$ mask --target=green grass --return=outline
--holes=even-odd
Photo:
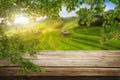
[[[72,20],[67,20],[53,23],[51,22],[45,22],[38,25],[34,28],[32,28],[33,34],[34,34],[37,39],[39,39],[41,43],[39,43],[39,49],[42,50],[120,50],[120,40],[114,40],[107,44],[102,45],[101,43],[100,45],[100,40],[101,38],[100,33],[101,27],[83,27],[83,28],[78,26],[77,23],[78,19],[72,19],[74,20],[70,19]],[[66,36],[62,36],[61,34],[61,30],[64,30],[62,29],[67,30],[70,32],[70,35]],[[35,34],[34,33],[36,30],[37,32]],[[27,32],[26,34],[28,34]]]

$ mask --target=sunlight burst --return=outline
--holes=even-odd
[[[17,15],[14,21],[14,24],[28,24],[29,23],[29,19],[28,18],[23,16],[24,15],[19,15],[18,17]]]

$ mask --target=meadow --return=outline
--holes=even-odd
[[[31,25],[29,25],[22,27],[17,27],[11,29],[11,32],[15,32],[15,31],[21,35],[22,36],[26,36],[25,39],[32,39],[33,37],[38,40],[41,42],[36,44],[39,44],[39,50],[120,50],[120,40],[113,40],[106,44],[102,44],[100,43],[101,37],[101,26],[92,26],[88,27],[84,26],[79,26],[78,24],[78,20],[80,19],[74,18],[67,18],[69,19],[65,19],[57,21],[43,21],[43,22]],[[69,32],[69,35],[63,36],[61,33],[62,30],[65,30]]]

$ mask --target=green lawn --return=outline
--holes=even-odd
[[[100,40],[101,36],[100,35],[100,31],[101,27],[88,27],[90,28],[86,27],[82,28],[83,27],[78,27],[77,22],[79,20],[75,19],[73,20],[67,20],[58,22],[50,23],[46,22],[46,25],[45,22],[44,22],[43,26],[41,22],[41,24],[37,26],[33,29],[32,30],[35,36],[33,36],[40,40],[41,43],[39,45],[39,49],[42,50],[120,50],[120,40],[114,40],[109,43],[104,45],[102,44],[100,44]],[[62,29],[67,30],[71,33],[70,34],[69,36],[62,36],[61,34],[61,30],[64,30]]]

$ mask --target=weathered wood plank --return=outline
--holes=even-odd
[[[38,52],[37,57],[33,58],[27,55],[24,55],[24,59],[25,58],[29,59],[36,64],[43,66],[73,66],[84,67],[82,66],[87,67],[120,67],[120,51],[58,51],[54,52],[56,51],[52,51],[48,52],[46,51],[44,52],[39,53]],[[4,60],[3,62],[2,60],[0,61],[4,63],[4,66],[10,66],[10,64],[6,61]]]
[[[46,59],[47,60],[43,59],[45,60],[39,60],[35,59],[37,60],[29,60],[36,64],[42,66],[56,66],[57,67],[61,66],[68,67],[66,66],[70,67],[68,66],[79,67],[118,67],[116,68],[120,67],[120,59],[119,61],[117,60],[71,60],[73,59],[67,60],[69,59],[65,60],[67,59],[63,60],[65,59],[56,60],[52,60]],[[1,61],[4,65],[5,66],[17,66],[15,65],[11,64],[6,60],[1,60]]]
[[[35,73],[30,73],[27,75],[32,76],[120,76],[120,69],[118,68],[73,68],[75,67],[71,68],[67,67],[69,68],[60,67],[62,68],[57,67],[59,68],[53,67],[45,67],[43,68],[47,71],[46,72],[37,74]],[[22,74],[18,73],[19,68],[14,67],[16,68],[11,67],[13,68],[0,68],[0,76],[24,76],[24,74]]]
[[[28,55],[23,56],[26,58],[33,59],[47,59],[45,58],[50,59],[100,59],[101,58],[105,59],[109,58],[107,59],[112,58],[120,58],[120,51],[51,51],[47,52],[49,51],[43,51],[45,52],[41,52],[37,54],[37,58],[33,58]]]
[[[38,65],[47,66],[73,66],[84,67],[82,66],[87,67],[120,67],[120,59],[119,61],[117,60],[66,60],[62,59],[64,60],[30,60],[33,62]]]
[[[23,57],[28,59],[36,64],[37,64],[45,68],[46,72],[41,74],[37,74],[31,73],[31,75],[50,76],[120,76],[120,51],[45,51],[37,54],[37,57],[34,58],[29,56],[30,55],[24,55]],[[3,62],[4,64],[5,65],[1,68],[0,69],[0,76],[3,75],[10,76],[11,74],[17,76],[19,76],[23,74],[18,74],[17,71],[20,68],[15,65],[10,64],[8,61],[4,60],[0,60],[0,62]]]

